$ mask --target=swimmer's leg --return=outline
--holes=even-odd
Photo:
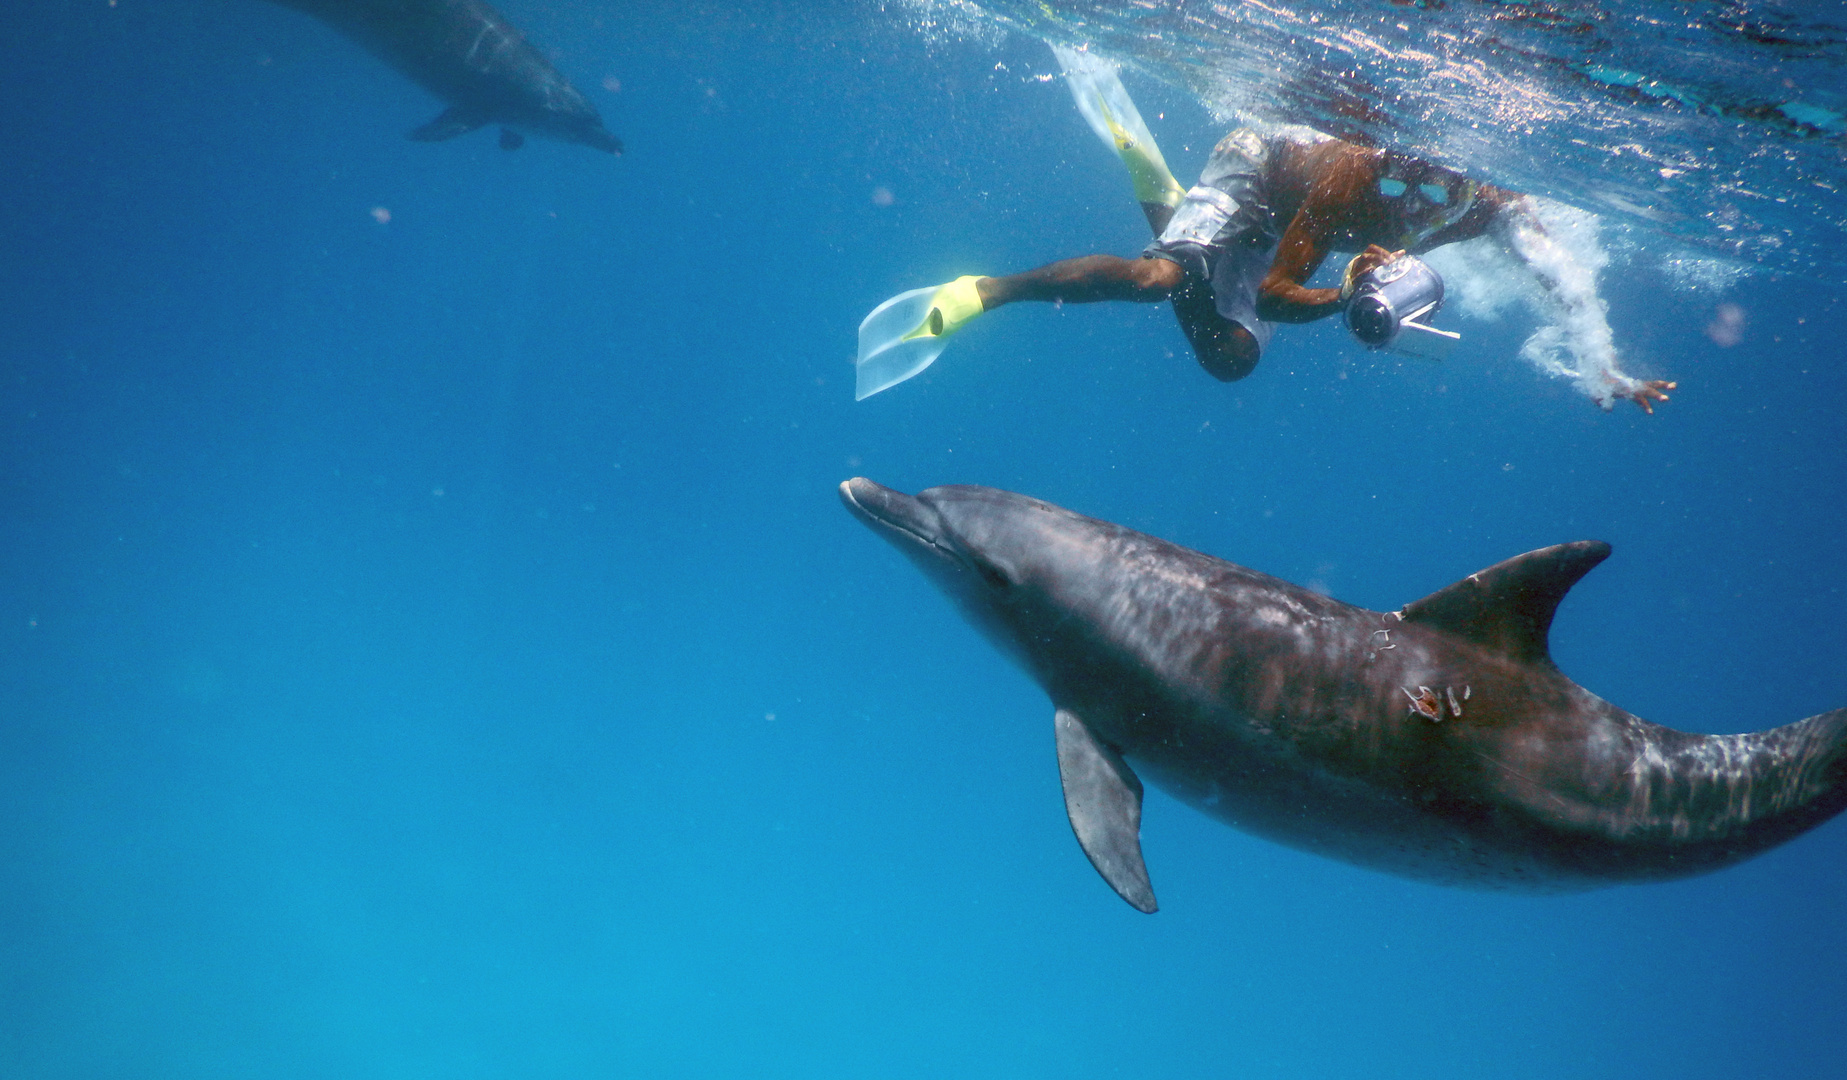
[[[1176,207],[1158,202],[1142,202],[1140,205],[1155,237],[1160,237],[1175,214]]]
[[[1247,329],[1219,315],[1211,286],[1170,260],[1149,258],[1126,259],[1108,255],[1093,255],[1060,261],[1015,275],[980,278],[975,284],[985,312],[1018,301],[1085,303],[1107,301],[1153,302],[1170,298],[1179,322],[1202,367],[1215,378],[1227,382],[1243,378],[1255,368],[1261,347]]]
[[[1180,287],[1173,291],[1171,298],[1175,314],[1201,365],[1209,375],[1223,382],[1237,381],[1250,374],[1259,360],[1261,348],[1254,336],[1244,327],[1219,315],[1211,285],[1195,277],[1188,276]]]
[[[977,288],[985,312],[1018,301],[1085,303],[1109,301],[1156,302],[1168,298],[1186,277],[1183,269],[1170,261],[1138,258],[1126,259],[1110,255],[1091,255],[1061,261],[1010,276],[979,278]]]

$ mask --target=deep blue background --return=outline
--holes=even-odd
[[[1753,276],[1722,296],[1678,290],[1640,258],[1605,274],[1612,321],[1632,369],[1683,383],[1659,416],[1603,412],[1514,358],[1530,325],[1462,323],[1467,347],[1443,366],[1365,356],[1331,324],[1284,330],[1254,377],[1227,388],[1200,374],[1164,307],[1016,308],[975,323],[925,375],[862,404],[851,401],[853,327],[899,289],[1146,241],[1119,170],[1082,125],[1041,44],[931,33],[911,7],[506,1],[503,6],[595,100],[631,152],[621,160],[545,141],[505,155],[487,133],[432,146],[400,138],[440,106],[310,18],[243,0],[86,0],[11,11],[0,45],[0,559],[0,1075],[11,1078],[968,1076],[1835,1077],[1847,1050],[1847,824],[1838,822],[1736,870],[1683,883],[1541,899],[1447,891],[1268,846],[1152,794],[1143,839],[1164,911],[1140,917],[1095,878],[1064,823],[1044,695],[980,641],[910,567],[837,508],[833,485],[856,473],[908,490],[951,481],[1016,488],[1383,609],[1525,549],[1594,536],[1617,546],[1560,611],[1554,654],[1588,688],[1649,719],[1703,732],[1757,729],[1847,704],[1839,282]],[[1178,173],[1195,171],[1218,126],[1170,89],[1131,80]],[[1749,312],[1745,341],[1720,350],[1701,333],[1721,298]]]

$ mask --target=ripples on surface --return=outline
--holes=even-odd
[[[988,20],[1056,40],[1083,42],[1195,93],[1228,120],[1302,124],[1339,136],[1399,145],[1492,182],[1640,223],[1703,247],[1781,271],[1840,273],[1847,260],[1847,7],[1833,1],[1808,4],[1639,0],[1618,4],[1476,0],[1329,0],[1311,5],[1265,0],[1214,3],[1168,0],[1116,3],[926,0],[918,6],[977,23]]]

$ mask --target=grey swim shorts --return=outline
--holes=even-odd
[[[1267,346],[1274,326],[1257,317],[1255,307],[1258,290],[1275,256],[1280,237],[1269,210],[1264,170],[1271,150],[1262,137],[1248,128],[1239,128],[1217,143],[1197,185],[1190,189],[1161,235],[1143,251],[1143,258],[1165,258],[1211,284],[1218,314],[1250,331],[1260,347]]]

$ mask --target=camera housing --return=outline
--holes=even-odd
[[[1436,314],[1444,301],[1444,284],[1440,275],[1419,258],[1406,254],[1359,275],[1345,311],[1347,326],[1355,338],[1370,349],[1381,349],[1438,360],[1446,358],[1461,334],[1437,329],[1426,322]]]

